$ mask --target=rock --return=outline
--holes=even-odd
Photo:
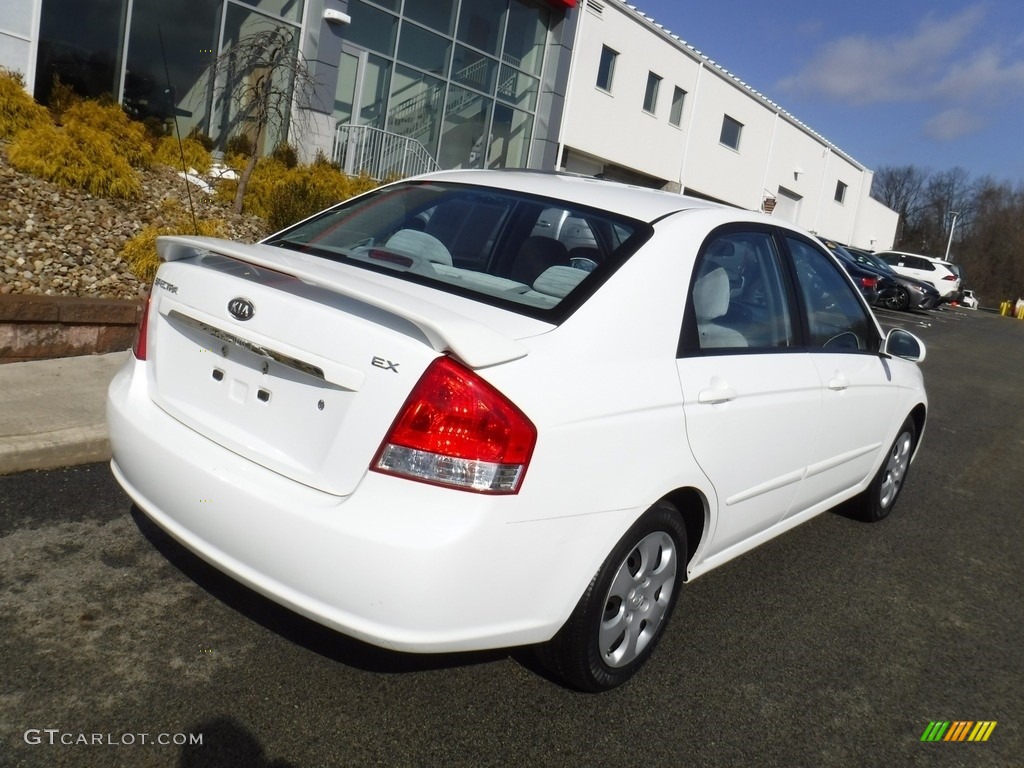
[[[167,199],[178,200],[186,211],[188,202],[186,187],[171,168],[158,168],[142,172],[143,194],[139,200],[130,201],[108,200],[61,188],[49,182],[17,172],[7,164],[5,145],[0,144],[0,292],[11,293],[94,296],[133,299],[145,294],[147,286],[132,274],[120,254],[125,243],[144,228],[167,218],[160,201]],[[244,242],[253,242],[268,234],[266,224],[256,217],[235,215],[214,200],[202,196],[202,205],[196,214],[204,218],[217,218],[225,222],[229,237]]]

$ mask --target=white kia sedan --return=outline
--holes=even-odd
[[[906,330],[884,333],[845,273],[818,241],[780,220],[679,195],[564,175],[524,172],[452,171],[391,184],[341,204],[254,245],[197,237],[160,238],[161,264],[132,356],[110,386],[108,411],[113,473],[140,509],[185,546],[244,584],[304,616],[368,643],[408,652],[447,652],[534,644],[554,675],[582,691],[606,690],[626,681],[651,655],[685,583],[826,510],[854,497],[869,521],[888,515],[900,492],[925,427],[927,400],[919,367],[925,347]]]

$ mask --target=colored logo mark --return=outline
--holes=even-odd
[[[998,721],[931,721],[919,739],[923,742],[936,742],[940,741],[959,742],[967,741],[974,742],[988,741]]]

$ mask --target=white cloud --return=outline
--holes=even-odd
[[[929,13],[910,34],[871,39],[864,35],[842,37],[824,45],[799,73],[780,82],[777,88],[785,92],[858,106],[915,103],[931,104],[942,110],[925,123],[922,131],[931,138],[949,140],[973,133],[984,126],[977,107],[1017,98],[1024,86],[1024,58],[1020,58],[1018,41],[1011,41],[1008,50],[990,42],[979,46],[978,39],[992,40],[992,30],[985,27],[986,9],[981,4],[968,7],[954,16],[942,20]]]
[[[942,112],[927,121],[924,126],[924,132],[927,137],[941,141],[950,141],[974,133],[985,126],[985,121],[978,115],[977,111],[958,108],[953,108]]]

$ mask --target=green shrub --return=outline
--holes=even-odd
[[[252,141],[244,134],[237,134],[230,137],[225,144],[225,154],[229,156],[234,155],[242,155],[248,158],[252,156],[254,152],[254,146]]]
[[[0,67],[0,139],[9,139],[20,131],[51,123],[50,118],[46,109],[34,101],[31,95],[24,90],[23,79],[19,73],[12,73]]]
[[[48,101],[48,109],[54,121],[58,124],[62,122],[64,112],[73,105],[82,101],[82,97],[76,92],[72,86],[61,81],[58,75],[54,73]]]
[[[289,167],[272,156],[258,161],[249,180],[244,200],[244,212],[266,219],[272,231],[276,231],[341,201],[379,186],[378,182],[367,175],[349,176],[327,161]],[[238,182],[225,180],[218,183],[216,193],[217,200],[226,205],[233,204]],[[247,159],[236,156],[227,159],[227,164],[241,174]]]
[[[206,173],[211,167],[212,159],[209,151],[198,141],[190,136],[182,141],[180,145],[177,139],[171,136],[166,136],[157,143],[155,154],[155,162],[180,170],[182,165],[182,154],[184,154],[184,161],[187,168],[192,168],[202,174]]]
[[[187,137],[201,144],[207,152],[212,153],[215,145],[213,140],[210,136],[203,132],[200,126],[198,124],[192,128]]]
[[[131,272],[145,282],[152,282],[161,263],[156,248],[156,238],[165,235],[195,235],[198,228],[198,235],[214,237],[225,237],[227,233],[224,222],[218,219],[198,220],[195,226],[189,213],[178,200],[168,200],[163,203],[155,222],[145,227],[135,236],[125,243],[120,254],[128,265]]]
[[[346,199],[379,186],[376,181],[366,175],[347,176],[332,165],[315,163],[290,169],[280,181],[271,197],[267,219],[271,231],[277,231]]]
[[[162,138],[168,135],[167,125],[164,121],[157,117],[152,115],[146,117],[141,121],[146,130],[147,136],[154,141],[158,141]]]
[[[272,157],[290,169],[295,168],[298,164],[298,157],[297,150],[292,146],[286,142],[279,142],[274,148],[271,154]]]

